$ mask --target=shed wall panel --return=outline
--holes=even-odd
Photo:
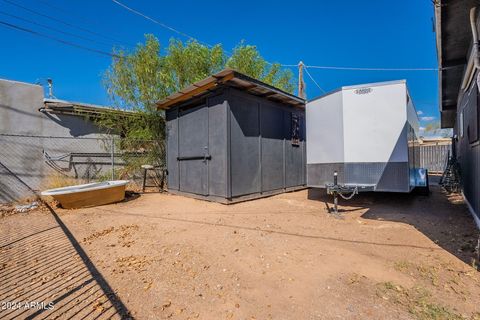
[[[304,113],[300,112],[286,110],[284,113],[285,154],[285,187],[291,187],[305,184],[305,173],[306,169],[305,164],[305,118]],[[292,113],[296,113],[299,117],[300,121],[300,140],[298,145],[292,145]]]
[[[208,101],[209,106],[208,110],[209,114],[209,139],[208,149],[211,159],[208,164],[209,188],[209,195],[227,197],[227,191],[226,187],[227,179],[227,167],[228,163],[227,158],[227,102],[224,94],[210,98]]]
[[[171,109],[166,112],[167,127],[167,164],[168,176],[167,183],[169,189],[178,190],[179,188],[179,171],[177,159],[178,155],[178,110],[177,108]]]
[[[209,129],[208,114],[209,116],[207,105],[201,105],[196,107],[180,110],[178,123],[179,127],[179,140],[178,147],[179,157],[199,157],[208,155],[208,135]],[[179,191],[188,192],[203,195],[208,195],[208,164],[209,160],[203,159],[197,159],[193,160],[179,161]]]
[[[283,125],[284,123],[284,112],[281,108],[267,104],[263,104],[260,108],[261,137],[262,141],[261,152],[262,189],[262,192],[284,188],[284,138],[285,138]]]
[[[259,116],[259,103],[255,99],[251,99],[235,94],[229,94],[229,101],[231,113],[230,124],[230,129],[231,157],[230,161],[231,165],[231,187],[232,197],[261,192],[261,188],[260,184],[261,180],[260,135]]]

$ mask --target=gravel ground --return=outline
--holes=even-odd
[[[1,319],[28,318],[43,319],[60,318],[96,319],[119,318],[154,319],[474,319],[480,319],[480,274],[475,268],[475,246],[479,235],[459,195],[447,195],[437,186],[433,186],[431,196],[391,194],[363,194],[347,202],[340,202],[341,213],[337,216],[327,212],[325,201],[331,200],[321,193],[305,190],[229,206],[165,194],[145,194],[121,203],[93,208],[70,210],[41,208],[27,213],[5,215],[0,221],[0,287]]]

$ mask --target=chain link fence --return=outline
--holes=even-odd
[[[147,171],[147,185],[155,185],[160,189],[164,187],[165,181],[165,146],[163,141],[141,140],[133,140],[110,136],[86,137],[62,137],[0,134],[0,203],[12,202],[31,196],[36,191],[70,185],[100,181],[121,179],[131,181],[129,188],[140,190],[142,186],[144,170],[141,165],[151,165],[155,169]]]

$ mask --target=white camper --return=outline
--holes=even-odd
[[[405,80],[342,87],[335,91],[309,101],[306,106],[307,177],[307,186],[323,188],[334,182],[334,172],[338,172],[338,185],[357,187],[359,191],[409,192],[416,186],[427,187],[426,171],[419,168],[419,155],[417,150],[419,133],[419,124],[417,114],[411,98],[410,98]]]

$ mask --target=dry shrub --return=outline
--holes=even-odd
[[[44,189],[51,189],[64,187],[82,184],[85,183],[83,180],[74,178],[59,174],[53,174],[55,175],[50,175],[44,178],[41,184],[43,190]]]

